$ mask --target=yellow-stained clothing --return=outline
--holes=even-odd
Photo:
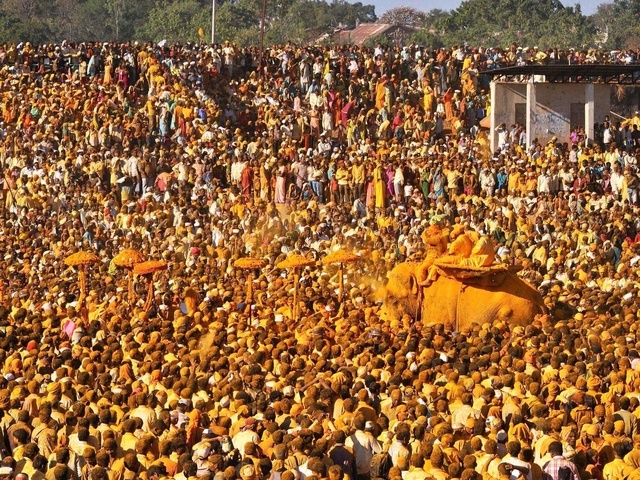
[[[470,257],[462,261],[460,265],[466,266],[481,267],[485,267],[489,266],[493,263],[495,254],[493,245],[491,241],[488,237],[484,236],[479,239],[475,244],[471,253]]]
[[[473,247],[471,239],[467,234],[460,234],[449,246],[449,255],[454,256],[460,255],[465,258],[468,258],[471,254]]]

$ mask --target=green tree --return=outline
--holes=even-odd
[[[448,15],[434,23],[434,33],[442,39],[445,45],[458,44],[465,42],[474,45],[507,47],[512,43],[532,46],[537,45],[541,48],[554,47],[566,48],[571,47],[583,48],[594,43],[595,28],[591,19],[583,15],[579,7],[564,7],[559,0],[466,0]]]
[[[105,3],[101,0],[88,0],[81,3],[78,7],[75,20],[74,29],[79,40],[108,40],[113,38],[113,34],[111,26],[106,21],[96,21],[96,19],[105,19],[109,16]]]
[[[171,2],[165,0],[156,4],[156,7],[151,10],[147,20],[138,31],[138,36],[142,39],[156,42],[165,39],[170,43],[177,42],[199,41],[198,28],[205,23],[205,18],[207,15],[206,9],[196,0],[188,0]],[[210,19],[210,8],[208,15]]]
[[[611,3],[604,3],[599,6],[596,12],[593,16],[593,21],[597,32],[596,39],[596,43],[603,48],[617,49],[636,48],[640,48],[640,0],[615,0]]]
[[[375,48],[379,44],[384,47],[393,45],[393,43],[387,36],[383,35],[377,35],[370,38],[365,41],[364,46],[371,48]]]
[[[217,9],[216,26],[216,42],[221,42],[227,40],[234,41],[240,45],[244,45],[257,42],[260,14],[256,9],[255,4],[259,2],[252,2],[245,0],[239,0],[237,3],[227,2],[223,4]],[[210,22],[209,22],[206,30],[210,31]]]
[[[127,0],[104,0],[105,5],[109,16],[110,22],[113,27],[114,35],[114,40],[118,41],[120,39],[120,35],[121,23],[123,19],[124,10],[127,6]]]
[[[403,25],[415,27],[422,27],[426,26],[427,20],[427,13],[408,6],[403,6],[390,9],[386,11],[379,17],[379,23]]]
[[[29,41],[35,44],[48,42],[52,36],[48,26],[36,20],[26,21],[22,21],[14,17],[6,16],[0,18],[0,43],[22,42]]]
[[[442,39],[427,28],[423,28],[413,34],[412,39],[419,45],[425,46],[432,49],[445,47]]]
[[[349,3],[344,0],[334,0],[327,5],[327,14],[330,20],[330,25],[335,28],[340,24],[349,27],[355,26],[357,19],[362,23],[371,23],[376,21],[375,8],[373,5],[365,5],[360,2]]]
[[[465,0],[459,7],[449,12],[438,10],[425,12],[407,7],[392,9],[382,14],[381,21],[424,27],[413,36],[417,42],[431,47],[448,46],[465,42],[475,45],[508,47],[511,43],[525,46],[582,48],[592,46],[621,49],[640,47],[640,0],[616,0],[600,6],[593,16],[585,16],[579,7],[564,7],[560,0]],[[63,39],[82,41],[145,40],[198,41],[198,28],[204,29],[206,41],[210,36],[211,0],[0,0],[0,40],[19,42],[29,40],[35,43],[59,42]],[[377,21],[374,6],[359,2],[351,3],[346,0],[279,0],[266,3],[265,44],[304,43],[331,32],[340,25],[351,28],[358,22],[369,23]],[[258,45],[262,2],[254,0],[218,0],[216,35],[219,41],[230,40],[242,45]]]
[[[0,0],[0,39],[19,42],[29,40],[35,43],[59,42],[63,39],[75,41],[116,41],[137,40],[198,41],[198,28],[204,29],[206,39],[210,38],[211,26],[211,0]],[[371,22],[376,20],[374,7],[360,2],[350,3],[344,0],[279,0],[267,3],[265,30],[266,43],[306,42],[332,30],[340,24],[353,27],[358,19],[363,22]],[[251,0],[217,0],[216,39],[235,41],[240,45],[257,44],[259,40],[260,21],[262,14],[262,2]]]

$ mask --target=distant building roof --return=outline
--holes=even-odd
[[[350,30],[341,30],[338,34],[339,42],[350,43],[356,45],[361,45],[367,41],[367,40],[383,34],[389,30],[397,27],[409,30],[416,30],[415,28],[402,25],[370,23],[366,24],[361,24]]]

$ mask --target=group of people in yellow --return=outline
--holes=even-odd
[[[443,266],[467,268],[479,268],[492,266],[495,258],[495,253],[492,240],[487,236],[481,236],[476,231],[466,229],[464,225],[456,224],[449,231],[440,229],[439,225],[433,225],[426,230],[421,237],[427,246],[426,257],[417,270],[417,281],[422,286],[428,286],[438,278],[439,267]]]
[[[265,70],[259,72],[255,48],[193,45],[108,44],[60,45],[90,59],[86,69],[40,73],[27,68],[34,51],[57,51],[53,46],[0,46],[2,115],[0,249],[0,477],[15,480],[589,480],[630,480],[640,477],[640,292],[640,208],[637,204],[636,152],[595,139],[595,149],[583,143],[523,146],[521,126],[508,127],[501,151],[491,152],[473,125],[490,107],[480,72],[490,61],[505,66],[522,57],[522,49],[488,49],[460,45],[430,51],[420,47],[279,46],[270,49]],[[489,272],[513,266],[540,291],[549,312],[520,327],[490,318],[453,333],[403,312],[400,319],[386,320],[376,296],[389,271],[419,258],[419,284],[428,289],[443,271]],[[154,274],[133,275],[113,261],[125,249],[134,249],[144,258],[167,267]],[[86,297],[77,288],[80,266],[67,266],[65,259],[81,250],[98,258],[86,271]],[[338,250],[359,253],[353,264],[315,266]],[[342,130],[343,115],[358,127],[351,137]],[[237,261],[248,256],[262,266],[248,271]],[[294,252],[303,267],[279,268]],[[545,61],[533,47],[524,61]]]

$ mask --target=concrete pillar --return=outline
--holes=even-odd
[[[499,99],[497,94],[496,96],[496,90],[497,90],[495,81],[491,81],[490,86],[491,109],[490,114],[490,141],[491,153],[495,152],[497,145],[497,137],[496,130],[497,126],[496,121],[496,113],[498,105]]]
[[[526,143],[527,149],[531,144],[534,139],[535,139],[534,130],[535,119],[534,116],[537,112],[536,105],[536,87],[534,82],[531,79],[527,84],[526,118]]]
[[[595,93],[594,84],[588,82],[585,86],[585,131],[587,138],[587,144],[593,143],[594,139],[595,108]]]

